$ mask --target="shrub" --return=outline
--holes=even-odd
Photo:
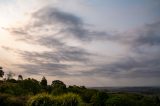
[[[61,96],[58,96],[57,99],[59,103],[59,106],[76,106],[80,105],[81,101],[80,97],[79,96],[79,95],[71,93],[67,93],[69,94],[65,94]]]
[[[30,98],[28,101],[27,105],[30,106],[55,106],[53,98],[51,95],[43,93],[44,94],[39,94]]]
[[[30,98],[28,101],[27,106],[76,106],[80,105],[81,101],[79,96],[75,94],[71,93],[66,94],[59,96],[55,96],[43,93],[44,94],[39,94]]]

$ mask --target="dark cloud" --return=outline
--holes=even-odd
[[[90,60],[90,58],[89,57],[94,55],[85,51],[85,50],[72,47],[73,48],[68,48],[60,49],[57,51],[48,51],[40,53],[38,52],[19,52],[19,55],[20,53],[22,57],[26,60],[37,64],[45,62],[58,62],[56,63],[63,62],[73,62],[84,63],[82,64],[89,62]]]
[[[90,54],[86,52],[81,50],[82,51],[77,50],[77,48],[73,49],[73,48],[69,50],[67,50],[63,49],[62,51],[52,52],[45,52],[41,53],[35,52],[23,52],[19,53],[24,59],[25,60],[31,64],[16,64],[19,68],[23,68],[24,69],[26,73],[35,74],[44,74],[51,75],[64,76],[62,75],[69,76],[74,74],[70,74],[69,71],[72,71],[72,67],[75,67],[76,65],[75,63],[83,64],[82,67],[85,63],[90,62],[89,58]],[[76,74],[76,69],[75,71],[75,76]],[[61,63],[66,62],[63,64]],[[73,63],[70,63],[71,62]]]
[[[66,44],[59,41],[51,37],[40,37],[39,39],[31,41],[33,42],[33,43],[47,47],[51,49],[50,51],[38,52],[21,51],[17,51],[18,54],[26,61],[30,63],[31,64],[17,64],[18,67],[25,69],[26,74],[27,73],[38,74],[42,72],[48,75],[55,75],[60,76],[64,75],[68,76],[67,72],[70,70],[72,70],[71,67],[75,67],[75,63],[78,64],[87,64],[91,62],[90,57],[95,56],[97,56],[92,53],[87,52],[86,50],[79,47],[75,47],[66,45]],[[65,61],[65,65],[60,63],[64,63]],[[67,65],[68,64],[70,65]],[[69,68],[71,69],[68,69]]]
[[[43,72],[44,73],[48,75],[55,75],[60,76],[64,75],[68,76],[71,74],[67,74],[67,72],[72,70],[71,67],[75,67],[76,65],[74,64],[85,65],[86,65],[87,68],[87,63],[88,65],[91,61],[91,57],[96,56],[95,54],[87,52],[86,50],[79,47],[75,47],[66,45],[66,44],[59,41],[51,37],[40,37],[39,39],[31,41],[33,42],[33,43],[47,47],[51,49],[50,51],[38,52],[19,51],[16,52],[26,61],[30,63],[31,64],[17,64],[18,67],[25,69],[25,71],[26,73],[39,74]],[[61,63],[65,63],[64,62],[66,63],[62,65]],[[69,68],[71,69],[68,69]]]
[[[83,76],[84,75],[90,76],[91,74],[96,76],[112,78],[116,79],[123,78],[152,78],[156,78],[158,79],[160,75],[160,65],[159,67],[160,62],[160,58],[156,58],[156,57],[149,59],[148,60],[147,56],[139,59],[135,58],[131,58],[127,57],[115,62],[110,64],[106,64],[98,65],[92,70],[85,72],[83,72]]]
[[[71,67],[69,65],[63,64],[48,63],[40,63],[42,64],[38,63],[40,64],[25,64],[21,65],[23,64],[19,65],[21,64],[16,65],[20,68],[21,68],[25,69],[25,73],[27,73],[37,75],[42,75],[46,74],[44,75],[57,76],[65,76],[63,75],[68,76],[67,71],[66,72],[67,68]]]
[[[160,22],[155,22],[157,23],[149,24],[145,26],[137,32],[138,35],[135,39],[133,43],[135,43],[135,45],[152,45],[150,46],[155,45],[160,45],[160,29],[159,31],[160,27]]]
[[[22,28],[15,28],[7,29],[13,34],[22,35],[17,38],[20,39],[25,40],[34,39],[33,35],[34,37],[38,32],[38,35],[43,36],[47,36],[47,34],[43,35],[40,34],[40,31],[46,31],[44,32],[55,31],[56,33],[57,34],[53,33],[49,34],[51,36],[62,36],[66,38],[71,38],[83,41],[89,41],[94,39],[98,40],[99,39],[103,40],[101,39],[107,38],[105,37],[110,35],[103,31],[96,31],[91,29],[93,28],[88,28],[88,25],[79,17],[73,14],[66,12],[60,10],[55,8],[49,7],[48,6],[33,12],[35,13],[32,13],[30,22],[25,26]],[[24,38],[25,36],[26,38],[26,39]],[[21,37],[23,38],[20,38]]]
[[[125,44],[132,47],[133,48],[139,46],[156,46],[160,45],[160,21],[156,21],[158,22],[155,22],[151,24],[147,24],[138,28],[130,30],[129,30],[122,32],[116,32],[112,34],[109,34],[109,33],[103,38],[106,40],[107,40],[120,43]]]
[[[45,7],[33,13],[32,16],[38,20],[35,22],[34,23],[35,27],[36,26],[51,25],[60,24],[72,27],[79,27],[83,26],[83,21],[81,20],[82,19],[72,14],[61,11],[55,8],[49,7]]]
[[[31,16],[37,20],[33,22],[33,26],[36,27],[41,27],[46,25],[55,26],[59,27],[59,34],[66,34],[67,36],[71,36],[75,37],[79,39],[83,39],[84,40],[89,39],[88,33],[89,35],[89,30],[88,30],[84,28],[84,24],[80,17],[78,17],[75,15],[68,13],[62,11],[54,8],[49,7],[45,7],[39,10],[32,14],[34,15]]]
[[[43,45],[49,48],[69,48],[67,47],[66,47],[65,43],[61,42],[61,41],[50,36],[48,37],[41,37],[34,41],[35,42],[36,42],[41,45]]]
[[[157,81],[160,75],[160,30],[160,22],[155,22],[157,23],[149,24],[144,26],[139,29],[129,32],[131,33],[126,33],[126,35],[115,36],[110,39],[112,41],[118,42],[123,44],[128,45],[129,49],[128,53],[120,59],[115,62],[110,63],[103,63],[99,65],[96,65],[95,68],[89,71],[85,72],[83,72],[83,75],[91,75],[107,77],[112,78],[157,78]]]

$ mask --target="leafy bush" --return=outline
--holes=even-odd
[[[81,101],[80,97],[78,95],[71,93],[66,94],[59,96],[55,96],[43,93],[44,94],[39,94],[30,98],[28,101],[27,105],[30,106],[76,106],[80,105]]]
[[[57,106],[54,104],[54,100],[52,96],[48,94],[42,93],[44,94],[39,94],[30,98],[28,101],[27,105],[30,106]]]
[[[57,96],[57,99],[59,103],[59,106],[76,106],[80,105],[81,101],[80,97],[79,96],[79,95],[71,93],[67,93],[69,94],[65,94],[61,96]]]

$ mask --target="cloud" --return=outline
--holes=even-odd
[[[49,48],[65,48],[66,46],[66,44],[57,39],[54,38],[50,36],[48,37],[41,37],[34,41],[32,42],[37,42],[38,44],[43,45]]]
[[[22,40],[28,40],[32,38],[32,39],[34,38],[33,36],[37,36],[37,32],[38,34],[38,36],[51,36],[63,38],[69,38],[76,39],[82,41],[90,41],[94,39],[104,39],[107,35],[110,36],[104,31],[98,31],[94,30],[91,28],[89,28],[88,24],[83,22],[82,18],[79,17],[73,14],[66,12],[63,11],[59,9],[51,7],[52,6],[46,6],[36,11],[31,14],[31,18],[28,24],[20,28],[12,28],[8,29],[12,34],[21,35],[17,37],[17,39]],[[44,34],[43,35],[43,31],[48,32]]]
[[[42,64],[38,63],[40,64],[23,64],[19,65],[21,64],[16,65],[20,68],[25,69],[25,73],[27,73],[37,75],[42,75],[57,76],[65,76],[63,75],[67,76],[70,75],[66,72],[68,71],[64,71],[69,67],[71,66],[64,64],[47,63],[40,63]]]
[[[45,52],[41,53],[33,52],[27,52],[19,53],[27,63],[23,64],[14,64],[20,68],[23,68],[25,71],[25,73],[36,74],[38,75],[41,74],[61,76],[68,76],[79,75],[76,73],[80,73],[76,70],[71,68],[76,67],[84,67],[85,65],[86,69],[88,67],[87,64],[89,62],[91,62],[89,58],[90,55],[89,54],[82,51],[74,51],[71,49],[72,50],[67,50],[55,52]],[[74,75],[73,73],[72,71],[74,71]]]
[[[139,27],[135,29],[130,30],[122,33],[118,33],[111,37],[110,40],[115,41],[126,44],[128,44],[133,47],[142,46],[152,46],[159,45],[160,43],[160,29],[159,31],[160,27],[160,21],[156,21],[158,22],[155,22],[151,24],[147,24],[143,26]]]
[[[137,37],[134,41],[135,44],[142,45],[152,45],[150,46],[156,45],[160,45],[160,29],[159,31],[160,27],[160,21],[152,24],[150,24],[146,25],[145,27],[138,32],[138,36]]]
[[[90,56],[95,56],[91,53],[89,53],[82,49],[71,47],[73,48],[69,48],[59,49],[56,51],[48,51],[40,53],[38,52],[27,52],[23,51],[19,52],[24,59],[31,62],[32,64],[32,61],[35,65],[35,63],[37,64],[45,62],[45,63],[48,62],[54,62],[58,63],[63,62],[77,62],[82,64],[83,62],[83,64],[89,62],[90,60]]]
[[[17,51],[17,52],[23,59],[23,60],[27,62],[26,64],[16,64],[19,68],[23,68],[25,71],[25,73],[40,74],[43,72],[44,73],[48,75],[55,75],[60,76],[64,75],[68,76],[70,75],[70,71],[73,71],[72,67],[76,67],[78,64],[78,68],[80,66],[84,67],[85,65],[87,68],[87,64],[90,64],[91,62],[91,58],[96,56],[95,54],[91,53],[80,47],[75,47],[66,45],[66,44],[59,41],[51,37],[40,37],[39,39],[31,41],[32,42],[36,44],[41,45],[45,47],[50,48],[50,51],[37,52],[29,51]],[[75,71],[75,76],[76,74],[76,69]]]
[[[59,24],[66,25],[72,27],[76,27],[83,26],[83,21],[81,20],[82,19],[74,15],[69,13],[63,12],[55,8],[49,7],[45,7],[41,9],[40,9],[32,14],[33,17],[39,20],[33,24],[36,26],[49,25]],[[44,19],[43,21],[41,20]]]
[[[56,69],[52,71],[58,74],[56,75],[61,75],[62,74],[66,75],[67,71],[71,71],[75,70],[76,71],[75,69],[71,69],[71,67],[76,67],[76,65],[78,65],[77,67],[84,66],[88,67],[87,65],[92,63],[91,59],[92,57],[96,57],[97,55],[86,50],[79,46],[69,46],[64,40],[68,39],[72,40],[89,41],[94,38],[94,36],[106,34],[103,32],[93,31],[89,31],[91,30],[85,28],[85,25],[81,18],[78,17],[72,14],[64,12],[55,8],[47,7],[43,7],[45,8],[40,9],[32,14],[31,17],[32,17],[29,23],[29,24],[23,26],[18,28],[14,28],[6,29],[18,39],[16,40],[20,40],[29,44],[31,44],[40,45],[50,49],[50,51],[39,52],[27,51],[19,51],[18,49],[17,53],[28,63],[24,64],[16,64],[16,67],[17,66],[24,69],[26,73],[30,73],[37,74],[41,73],[40,69],[44,71],[44,73],[49,74],[51,69]],[[58,72],[56,71],[60,71],[60,74]],[[64,37],[59,37],[59,36],[63,36]],[[70,67],[70,69],[66,68]],[[66,66],[63,65],[65,64]]]
[[[141,77],[142,78],[158,78],[160,75],[160,40],[160,22],[154,22],[156,23],[146,25],[138,29],[122,33],[117,33],[111,34],[107,32],[101,32],[88,28],[87,24],[79,17],[73,14],[65,12],[55,8],[49,7],[45,7],[37,11],[32,13],[30,22],[25,26],[21,28],[10,29],[11,33],[12,33],[19,39],[25,42],[43,46],[50,49],[50,51],[37,52],[27,51],[22,51],[18,52],[24,60],[28,62],[27,64],[15,64],[19,67],[25,69],[25,73],[39,74],[44,73],[48,75],[67,76],[73,75],[84,76],[107,77],[112,79],[125,78],[132,79]],[[103,56],[99,57],[96,53],[89,52],[89,50],[83,48],[82,46],[68,45],[68,38],[70,42],[78,40],[81,44],[88,44],[94,40],[94,42],[99,41],[103,41],[116,43],[120,43],[128,47],[128,51],[126,51],[125,55],[122,55],[121,58],[111,63],[107,61],[107,57]],[[95,61],[101,58],[103,61],[103,63],[96,64],[100,61]]]
[[[37,19],[36,20],[33,24],[33,26],[40,27],[40,26],[51,25],[59,27],[59,34],[65,34],[68,38],[68,36],[72,36],[79,39],[80,40],[90,40],[95,37],[98,38],[98,36],[103,36],[107,34],[104,32],[92,31],[94,30],[88,29],[86,28],[87,24],[85,24],[81,18],[75,15],[70,13],[64,12],[55,8],[49,7],[45,7],[41,9],[32,14],[33,18]]]
[[[157,64],[160,64],[160,58],[155,59],[155,58],[150,59],[150,60],[144,58],[148,58],[146,57],[140,59],[134,58],[125,57],[127,58],[125,58],[120,60],[115,62],[115,63],[100,65],[92,71],[84,72],[84,74],[88,75],[93,74],[91,75],[96,75],[105,77],[117,79],[118,78],[132,78],[130,79],[135,78],[159,78],[160,72],[160,66]]]
[[[138,29],[131,31],[125,35],[120,35],[121,37],[120,39],[119,36],[109,40],[114,41],[128,45],[129,49],[128,53],[124,56],[118,60],[114,62],[107,64],[109,63],[104,63],[96,66],[92,71],[85,72],[82,74],[86,75],[90,75],[91,74],[96,76],[100,76],[112,78],[126,78],[130,79],[135,78],[156,78],[158,81],[158,79],[160,75],[160,65],[159,67],[160,61],[160,30],[159,32],[160,27],[160,23],[158,22],[152,24],[148,24]],[[119,41],[118,39],[119,37]]]

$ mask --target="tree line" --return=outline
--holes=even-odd
[[[148,96],[140,94],[128,93],[114,93],[114,94],[107,92],[87,88],[84,86],[75,86],[77,85],[68,86],[63,82],[59,80],[53,80],[51,84],[47,84],[47,79],[43,76],[41,80],[42,81],[39,81],[33,78],[29,78],[23,79],[23,75],[18,75],[18,79],[17,80],[12,77],[12,75],[8,75],[7,78],[0,81],[0,106],[52,106],[160,106],[160,100],[158,96]],[[2,67],[0,67],[0,77],[4,77],[4,72]]]

